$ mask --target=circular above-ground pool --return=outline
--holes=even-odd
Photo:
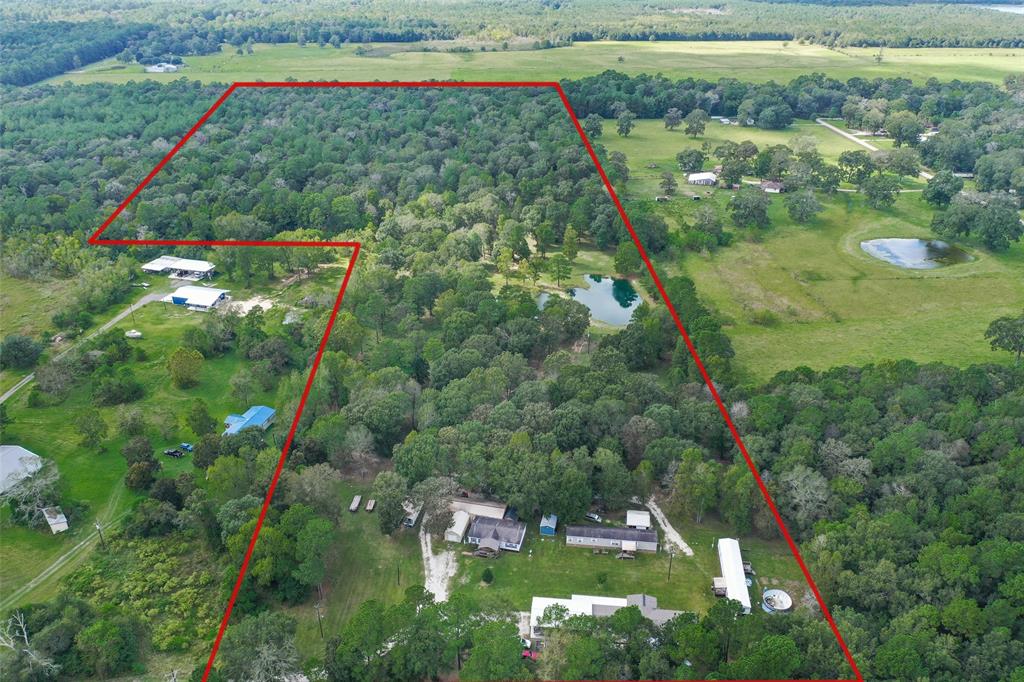
[[[939,240],[925,240],[913,238],[886,238],[863,241],[860,245],[863,251],[875,258],[905,269],[932,269],[972,261],[972,257],[962,249]]]
[[[785,612],[790,610],[793,605],[792,597],[785,591],[778,589],[766,589],[763,594],[762,607],[764,611],[768,613]]]

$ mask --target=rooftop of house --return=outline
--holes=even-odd
[[[487,517],[475,517],[469,531],[469,536],[475,538],[492,538],[500,542],[520,544],[525,536],[526,523],[504,519],[495,519]]]
[[[568,616],[580,615],[595,616],[610,616],[618,610],[630,606],[638,607],[642,615],[660,625],[679,615],[681,611],[659,608],[657,598],[641,593],[629,595],[625,598],[573,594],[570,599],[539,597],[532,597],[530,616],[530,627],[544,627],[544,611],[553,605],[565,608]]]
[[[0,493],[10,489],[22,480],[31,476],[42,467],[42,459],[34,453],[18,445],[0,445]]]
[[[230,435],[235,434],[247,428],[254,427],[262,427],[272,419],[276,412],[274,409],[266,406],[252,406],[243,415],[231,414],[224,420],[227,427],[224,432],[224,435]]]
[[[658,536],[656,531],[627,528],[596,526],[573,525],[567,527],[565,535],[569,536],[647,542],[658,542]]]

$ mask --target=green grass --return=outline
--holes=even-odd
[[[860,196],[840,195],[826,201],[827,210],[810,226],[797,226],[788,221],[778,200],[773,208],[774,227],[760,243],[740,242],[709,256],[687,254],[683,267],[698,284],[698,289],[729,321],[727,331],[735,347],[737,365],[754,379],[766,379],[781,370],[806,365],[816,369],[905,358],[921,362],[940,361],[959,366],[980,362],[1009,361],[1009,355],[993,353],[982,335],[991,319],[1017,311],[1024,296],[1024,246],[1019,244],[1003,255],[965,246],[975,258],[973,262],[927,271],[905,270],[870,257],[859,248],[862,240],[885,237],[933,237],[927,226],[930,214],[917,194],[903,194],[891,211],[876,211],[866,207]],[[771,312],[779,322],[771,327],[755,323],[757,313]]]
[[[453,583],[453,591],[470,593],[481,601],[491,601],[518,610],[529,610],[532,596],[569,597],[572,593],[605,596],[621,596],[642,591],[657,598],[661,607],[704,613],[716,599],[710,592],[712,578],[720,574],[717,552],[713,544],[718,537],[735,535],[722,524],[711,520],[699,525],[673,518],[672,523],[695,552],[692,558],[678,553],[672,560],[672,575],[668,576],[670,559],[668,553],[638,553],[635,560],[618,560],[614,553],[594,555],[592,549],[566,546],[564,526],[560,526],[555,538],[541,538],[535,521],[530,521],[522,553],[502,552],[500,558],[492,560],[460,555],[472,548],[467,545],[452,545],[459,553],[459,570]],[[744,558],[751,561],[758,574],[758,581],[750,592],[755,601],[761,587],[779,586],[789,590],[796,600],[803,596],[806,585],[790,552],[782,541],[748,537],[740,537]],[[481,576],[485,566],[490,566],[494,575],[493,583],[488,586],[482,583]]]
[[[21,444],[42,457],[54,460],[60,472],[64,500],[84,502],[88,510],[86,517],[74,520],[70,531],[57,536],[13,525],[5,518],[0,549],[0,581],[7,593],[19,588],[88,535],[96,518],[107,524],[118,519],[139,496],[124,488],[122,480],[127,467],[120,451],[127,438],[116,431],[117,416],[124,406],[101,408],[100,412],[110,427],[109,438],[99,447],[82,447],[72,417],[91,407],[89,380],[73,389],[66,400],[56,406],[31,408],[27,406],[28,389],[20,392],[7,402],[8,412],[14,421],[4,429],[4,442]],[[129,317],[118,328],[135,327],[144,333],[144,339],[132,342],[146,351],[148,360],[126,362],[145,386],[146,396],[133,405],[142,409],[150,417],[157,414],[178,420],[175,437],[164,439],[151,427],[149,435],[157,451],[195,437],[184,425],[182,417],[193,398],[200,397],[206,400],[214,417],[218,419],[243,407],[229,395],[229,380],[239,367],[242,360],[233,354],[204,361],[200,385],[188,390],[177,389],[169,383],[164,360],[178,344],[184,326],[200,322],[202,313],[191,313],[168,304],[154,303],[137,312],[133,323]],[[37,601],[55,594],[63,569],[24,597],[22,601]],[[188,457],[176,460],[157,455],[163,466],[162,475],[173,476],[193,469]]]
[[[347,507],[353,495],[361,493],[365,504],[371,489],[370,484],[345,481],[341,488],[342,514],[335,539],[329,550],[322,608],[324,633],[328,637],[337,634],[364,601],[375,599],[387,604],[402,602],[406,588],[423,584],[423,568],[416,531],[403,528],[390,537],[380,534],[377,515],[362,508],[356,513],[348,513]],[[302,659],[324,656],[324,644],[320,637],[313,597],[305,603],[289,608],[288,612],[298,620],[296,643]]]
[[[713,80],[729,76],[759,82],[773,80],[781,82],[816,71],[843,80],[855,77],[907,77],[921,83],[929,78],[1001,81],[1007,74],[1019,72],[1024,49],[887,48],[882,63],[875,63],[876,48],[832,50],[816,45],[785,44],[776,41],[656,42],[621,42],[601,41],[548,50],[455,53],[414,51],[423,47],[413,43],[396,52],[391,45],[363,46],[379,56],[357,56],[353,44],[339,48],[309,46],[257,44],[253,55],[237,56],[232,48],[225,48],[220,54],[188,58],[186,70],[177,74],[146,74],[140,65],[122,65],[112,58],[86,66],[81,72],[56,76],[51,82],[125,82],[147,78],[166,82],[183,76],[209,82],[228,82],[244,80],[277,80],[292,77],[302,80],[413,80],[436,79],[481,80],[555,80],[596,74],[610,68],[627,74],[660,73],[672,78],[698,77]]]
[[[55,334],[51,320],[54,314],[65,305],[69,297],[78,285],[77,279],[20,280],[0,273],[0,328],[3,336],[16,333],[39,339],[42,334]],[[93,325],[81,333],[85,335],[94,330],[115,314],[154,289],[132,288],[124,301],[115,304],[101,314],[95,316]],[[0,370],[0,392],[6,391],[32,370]],[[39,362],[45,362],[46,358],[69,347],[75,341],[72,340],[47,348]],[[163,284],[153,277],[142,276],[136,282],[146,281],[159,287]]]
[[[616,273],[613,261],[614,253],[583,244],[572,264],[572,271],[568,279],[556,282],[547,271],[535,284],[530,279],[510,277],[509,284],[524,287],[539,294],[544,292],[565,297],[570,288],[588,287],[587,275],[602,275],[618,278],[623,277]],[[595,337],[619,331],[622,327],[606,323],[592,318],[591,328]],[[630,277],[633,287],[645,302],[653,302],[651,295],[636,277]],[[496,292],[507,283],[503,275],[495,271],[490,275]],[[556,249],[548,252],[549,258],[555,254]]]
[[[817,369],[908,357],[918,362],[941,361],[960,366],[979,362],[1010,361],[1009,355],[993,353],[982,335],[991,319],[1018,311],[1024,296],[1024,245],[1018,244],[1000,255],[962,244],[976,259],[972,262],[929,271],[904,270],[874,259],[859,249],[862,240],[884,237],[934,237],[928,227],[933,213],[917,192],[902,193],[893,209],[880,211],[867,207],[860,195],[844,192],[822,199],[827,209],[807,226],[794,225],[784,208],[782,195],[774,197],[771,212],[773,227],[753,242],[742,238],[712,254],[687,253],[676,260],[664,255],[655,260],[658,271],[679,268],[695,280],[700,294],[722,313],[737,355],[733,362],[748,379],[763,380],[782,370],[804,365]],[[715,205],[723,216],[731,191],[688,187],[673,158],[686,145],[701,145],[679,132],[666,131],[660,121],[642,121],[628,139],[607,133],[601,140],[609,149],[626,152],[631,174],[625,195],[664,216],[674,229],[683,229],[698,206]],[[812,123],[799,123],[786,131],[764,131],[710,122],[707,131],[713,145],[724,139],[750,139],[759,145],[783,142],[799,134],[820,135],[822,155],[832,159],[855,144]],[[678,196],[668,203],[653,203],[662,170],[675,169],[680,185]],[[907,178],[903,186],[919,190],[921,181]],[[693,202],[687,195],[698,192],[705,199]]]

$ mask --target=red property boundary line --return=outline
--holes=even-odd
[[[661,297],[689,351],[737,446],[742,454],[848,663],[855,675],[856,682],[865,681],[774,502],[674,306],[670,300],[655,269],[576,115],[560,83],[552,81],[382,82],[322,82],[234,82],[225,91],[88,239],[88,244],[111,246],[124,245],[298,247],[343,247],[352,249],[352,254],[315,357],[262,507],[204,671],[203,682],[208,678],[225,632],[274,492],[282,471],[328,340],[361,248],[361,243],[348,241],[309,242],[305,241],[247,241],[136,239],[101,239],[101,235],[230,96],[240,88],[552,88],[558,95],[634,243]],[[853,680],[805,680],[801,682],[853,682]]]

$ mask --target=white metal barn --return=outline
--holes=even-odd
[[[162,299],[163,302],[171,303],[184,306],[192,310],[206,311],[211,309],[227,298],[229,291],[225,290],[207,287],[187,285],[179,288]]]
[[[712,186],[716,184],[718,179],[716,174],[712,172],[701,172],[697,173],[692,173],[688,175],[687,180],[688,184],[695,185],[699,185]]]
[[[213,276],[215,269],[215,265],[209,261],[201,260],[180,258],[174,256],[164,255],[142,265],[141,269],[145,272],[155,274],[167,272],[171,278],[193,280],[207,279]]]

